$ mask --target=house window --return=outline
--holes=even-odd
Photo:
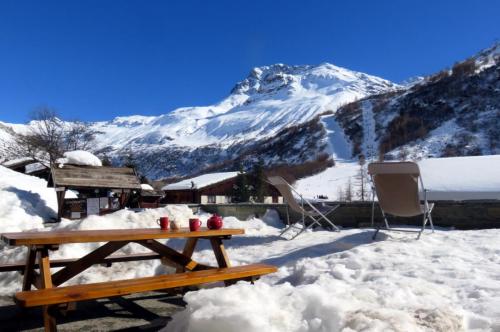
[[[232,199],[232,197],[230,196],[225,196],[225,202],[227,203],[231,203]]]
[[[207,203],[210,204],[215,204],[216,202],[216,196],[214,195],[208,195],[207,198]]]

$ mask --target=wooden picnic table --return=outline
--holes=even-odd
[[[245,230],[225,228],[218,230],[201,229],[195,232],[185,228],[177,230],[163,230],[159,229],[124,229],[60,231],[50,231],[7,233],[1,234],[1,239],[9,246],[27,246],[28,252],[24,268],[22,292],[16,294],[16,301],[24,307],[43,305],[44,321],[46,331],[56,331],[55,319],[48,312],[49,306],[60,303],[104,297],[124,295],[136,292],[165,288],[171,288],[207,282],[237,280],[257,276],[275,271],[275,267],[258,264],[254,266],[232,268],[222,240],[230,239],[233,235],[243,235]],[[163,262],[176,268],[175,275],[166,275],[162,280],[159,276],[92,284],[58,287],[96,264],[103,264],[108,257],[130,243],[139,244],[157,254]],[[51,272],[50,252],[58,249],[60,245],[75,243],[89,243],[92,242],[105,243],[80,258],[67,262],[66,266],[56,272]],[[193,260],[192,255],[199,239],[209,240],[219,267],[206,265]],[[183,251],[179,252],[159,240],[181,238],[186,239]],[[32,284],[38,290],[31,290]]]

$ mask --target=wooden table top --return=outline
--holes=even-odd
[[[4,233],[1,236],[2,241],[8,245],[14,246],[29,245],[54,245],[72,243],[103,242],[116,241],[132,241],[158,239],[179,238],[189,238],[220,237],[244,234],[244,229],[237,229],[225,228],[218,230],[211,230],[203,228],[198,231],[190,231],[189,228],[182,228],[178,230],[162,230],[158,228],[144,228],[140,229],[115,229],[99,230],[53,231]]]

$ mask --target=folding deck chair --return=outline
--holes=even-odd
[[[368,165],[368,172],[372,181],[372,205],[371,226],[374,227],[375,194],[377,195],[379,206],[383,215],[384,226],[378,225],[372,239],[375,239],[380,230],[407,232],[413,232],[418,233],[417,239],[419,239],[426,226],[427,222],[429,221],[433,233],[434,229],[431,213],[435,203],[427,202],[427,191],[424,186],[421,174],[418,165],[412,162],[375,162]],[[411,217],[423,215],[422,228],[417,230],[390,228],[386,214],[401,217]],[[423,205],[421,202],[419,194],[419,182],[423,195]]]
[[[295,238],[303,232],[315,225],[322,226],[321,221],[322,219],[336,231],[341,231],[327,216],[340,206],[338,205],[324,205],[320,207],[314,206],[310,201],[306,199],[299,193],[285,180],[279,176],[270,176],[267,182],[274,186],[280,193],[283,197],[285,201],[292,210],[301,214],[301,219],[293,223],[290,223],[289,217],[287,221],[288,225],[279,235],[282,236],[293,229],[300,230],[288,240],[291,240]],[[306,226],[306,217],[313,221]],[[299,203],[294,196],[293,193],[297,194],[299,198]],[[295,226],[299,221],[302,227]]]

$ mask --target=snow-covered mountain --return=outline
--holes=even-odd
[[[158,149],[175,146],[186,148],[192,148],[215,145],[225,147],[241,142],[272,137],[284,128],[306,122],[327,111],[334,111],[340,106],[368,95],[396,88],[398,86],[386,80],[327,64],[316,66],[289,66],[279,64],[253,69],[247,78],[235,86],[228,97],[217,104],[213,106],[181,108],[157,117],[132,116],[116,118],[109,122],[100,122],[95,124],[96,129],[103,132],[99,147],[119,151],[126,147],[133,149],[148,148]]]
[[[296,182],[297,190],[308,196],[315,197],[319,195],[335,200],[345,199],[348,191],[354,200],[367,199],[369,195],[361,196],[361,192],[368,193],[370,188],[361,189],[363,185],[362,176],[363,172],[357,159],[363,155],[368,161],[380,159],[411,160],[418,161],[425,158],[479,155],[500,154],[500,44],[496,44],[472,57],[436,74],[414,80],[398,90],[366,97],[341,107],[335,114],[321,117],[321,121],[326,129],[331,154],[337,161],[335,167],[331,167]],[[439,176],[453,183],[448,189],[462,185],[464,181],[457,181],[458,177],[450,176],[451,169],[445,174],[441,172]],[[485,168],[492,172],[497,171],[493,162]],[[448,166],[466,158],[453,158]],[[419,162],[427,165],[433,161],[428,159]],[[458,168],[462,175],[465,170],[459,167],[464,165],[458,162]],[[473,173],[478,171],[477,166],[467,170]],[[425,174],[425,182],[428,186],[429,174]],[[436,188],[430,188],[436,193]]]
[[[368,157],[378,157],[384,155],[386,159],[397,159],[406,158],[415,159],[431,157],[495,154],[500,154],[500,43],[491,47],[464,61],[456,63],[451,69],[446,69],[399,90],[363,98],[340,108],[335,117],[353,144],[353,155],[357,156],[362,154]]]
[[[338,107],[369,95],[395,90],[400,86],[383,79],[325,63],[317,66],[288,66],[283,64],[254,68],[246,79],[236,84],[227,98],[212,106],[181,108],[160,116],[137,116],[118,117],[111,121],[94,123],[93,128],[100,132],[94,152],[107,155],[117,161],[130,154],[137,160],[142,172],[153,178],[190,175],[200,172],[208,168],[234,168],[237,162],[247,162],[261,158],[268,164],[299,164],[316,159],[324,152],[326,144],[323,126],[317,121],[318,115],[336,111]]]
[[[188,176],[210,171],[235,170],[238,164],[250,165],[261,158],[267,166],[281,167],[300,176],[320,171],[336,162],[355,162],[360,155],[370,158],[423,158],[427,157],[500,153],[500,44],[496,44],[468,59],[433,75],[409,80],[407,84],[398,85],[380,78],[342,68],[326,63],[316,66],[291,66],[280,64],[253,69],[247,78],[236,84],[227,98],[212,106],[180,108],[160,116],[136,116],[118,117],[110,121],[93,123],[93,128],[100,132],[93,152],[110,157],[117,164],[132,155],[141,173],[153,179]],[[0,123],[0,139],[8,140],[12,133],[25,130],[25,126]]]

